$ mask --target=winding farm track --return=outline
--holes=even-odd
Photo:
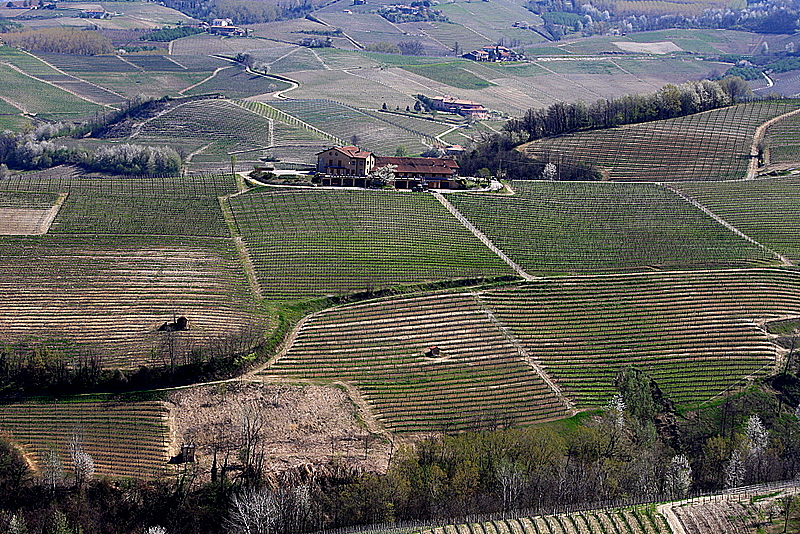
[[[800,113],[800,109],[796,109],[768,120],[756,128],[750,150],[750,159],[747,172],[745,179],[750,180],[757,178],[758,164],[758,144],[764,137],[767,129],[774,124],[786,118]]]

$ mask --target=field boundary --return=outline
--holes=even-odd
[[[507,264],[520,276],[527,281],[537,280],[537,278],[529,274],[524,270],[501,250],[482,232],[475,226],[454,206],[440,193],[434,191],[433,196],[454,216],[485,245],[502,260]]]
[[[1,63],[22,75],[32,79],[63,91],[89,103],[115,110],[119,110],[116,107],[95,101],[85,96],[55,84],[55,83],[45,80],[28,73],[11,63],[7,62]]]
[[[529,365],[536,373],[548,386],[564,405],[573,417],[578,411],[575,406],[563,393],[560,387],[555,383],[537,360],[531,355],[528,352],[510,329],[497,318],[494,313],[481,298],[479,294],[472,293],[472,296],[476,303],[487,316],[492,323],[498,328],[504,337],[517,351],[525,363]]]
[[[767,129],[774,124],[784,119],[797,114],[800,113],[800,107],[798,109],[788,112],[768,120],[763,123],[756,128],[750,150],[750,159],[747,172],[745,179],[750,180],[757,178],[758,168],[758,144],[765,136]]]
[[[693,198],[672,186],[668,184],[662,184],[667,188],[697,208],[735,234],[745,240],[753,244],[777,258],[785,266],[793,266],[792,262],[786,257],[771,249],[745,234],[721,217],[712,212],[711,210]]]
[[[237,251],[253,295],[260,300],[263,300],[263,294],[260,285],[256,276],[253,264],[246,246],[238,231],[233,214],[228,203],[228,199],[230,195],[218,197],[220,208],[224,219],[232,238]]]

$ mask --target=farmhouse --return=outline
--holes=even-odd
[[[317,154],[317,172],[322,175],[321,184],[325,186],[344,186],[367,187],[371,185],[370,173],[387,165],[393,165],[395,178],[393,185],[400,190],[424,184],[429,187],[446,189],[458,187],[456,181],[458,165],[453,158],[394,157],[376,156],[370,152],[364,151],[355,146],[335,146]]]
[[[488,118],[488,110],[481,104],[473,101],[457,99],[447,96],[437,96],[432,99],[432,107],[438,111],[444,111],[474,118],[480,120]]]
[[[243,30],[234,25],[231,19],[213,19],[212,23],[208,30],[212,35],[233,36],[243,36],[244,34]]]

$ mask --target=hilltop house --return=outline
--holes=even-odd
[[[392,157],[376,156],[370,152],[364,151],[354,146],[335,146],[318,153],[317,170],[321,175],[321,185],[326,186],[343,186],[368,187],[372,185],[368,175],[374,171],[387,165],[395,165],[395,179],[393,185],[399,189],[405,189],[424,184],[429,187],[446,189],[458,187],[456,181],[458,166],[453,158]]]
[[[445,111],[480,120],[488,118],[488,110],[481,104],[473,101],[457,99],[447,96],[437,96],[430,100],[433,108],[438,111]]]

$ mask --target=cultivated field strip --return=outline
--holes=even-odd
[[[33,399],[25,401],[0,404],[0,431],[21,447],[26,456],[41,470],[43,456],[52,448],[56,448],[67,475],[71,468],[69,441],[73,433],[83,437],[84,448],[92,457],[97,475],[103,476],[147,478],[164,475],[167,461],[168,429],[166,423],[166,410],[162,402],[92,396],[84,398],[52,399]]]
[[[746,174],[752,140],[756,127],[767,120],[797,108],[800,102],[793,101],[770,101],[742,104],[678,118],[623,126],[615,128],[571,134],[534,141],[521,147],[528,156],[560,165],[565,164],[585,163],[603,167],[612,181],[659,181],[716,180],[741,178]]]
[[[138,143],[164,143],[184,145],[188,147],[199,147],[214,142],[229,153],[264,148],[269,145],[269,134],[267,122],[255,114],[222,99],[209,99],[205,100],[186,102],[147,122],[131,139]]]
[[[192,175],[179,177],[171,176],[148,176],[144,177],[130,176],[101,176],[83,173],[76,168],[67,166],[58,166],[46,170],[29,173],[16,174],[6,179],[0,180],[0,190],[10,191],[66,193],[80,195],[119,196],[141,197],[151,199],[182,197],[215,197],[237,192],[235,179],[229,174]]]
[[[638,506],[629,508],[593,510],[553,515],[502,519],[477,523],[469,523],[432,528],[419,531],[419,534],[673,534],[663,517],[651,507]],[[720,532],[734,532],[735,531],[715,531]]]
[[[307,379],[324,382],[347,381],[358,387],[380,421],[391,430],[400,432],[491,428],[498,425],[527,424],[568,415],[564,404],[522,358],[518,350],[508,341],[470,293],[458,293],[387,299],[375,302],[330,309],[317,315],[305,323],[287,353],[271,366],[262,371],[262,375],[293,379]],[[436,346],[440,352],[428,352]]]
[[[229,232],[221,212],[217,197],[163,197],[159,199],[131,196],[89,195],[71,194],[60,210],[50,229],[51,234],[124,234],[229,237]]]
[[[393,285],[457,279],[513,276],[513,271],[458,222],[430,195],[391,191],[273,190],[238,195],[229,199],[238,230],[246,244],[264,295],[268,298],[285,299],[332,294],[341,294],[383,288]]]
[[[767,252],[737,236],[673,192],[660,185],[571,182],[532,182],[516,181],[512,185],[517,194],[513,196],[493,196],[464,193],[447,195],[450,202],[498,247],[529,273],[594,273],[654,269],[705,267],[734,267],[777,262]]]
[[[233,351],[242,349],[237,343],[251,342],[258,323],[247,282],[231,239],[144,236],[132,237],[115,236],[113,240],[100,236],[46,235],[38,237],[5,237],[0,243],[0,295],[0,343],[24,350],[28,347],[44,345],[71,355],[90,353],[102,355],[103,366],[129,368],[144,364],[169,364],[171,357],[183,357],[193,348],[208,351],[224,346]],[[156,331],[158,327],[177,316],[186,316],[190,324],[189,330],[169,336]]]
[[[800,315],[800,273],[779,269],[746,270],[570,277],[530,283],[507,289],[491,290],[481,294],[481,298],[567,394],[573,396],[579,407],[594,406],[605,403],[613,392],[613,379],[620,369],[634,365],[650,374],[670,398],[680,405],[706,400],[752,375],[760,375],[771,371],[779,351],[758,323],[768,319]]]
[[[779,121],[768,128],[766,134],[766,138],[768,150],[768,164],[775,165],[795,164],[800,163],[800,115],[794,115]]]
[[[672,184],[677,188],[744,233],[758,242],[774,251],[787,257],[796,264],[800,261],[800,177],[787,177],[731,182],[697,183]]]

